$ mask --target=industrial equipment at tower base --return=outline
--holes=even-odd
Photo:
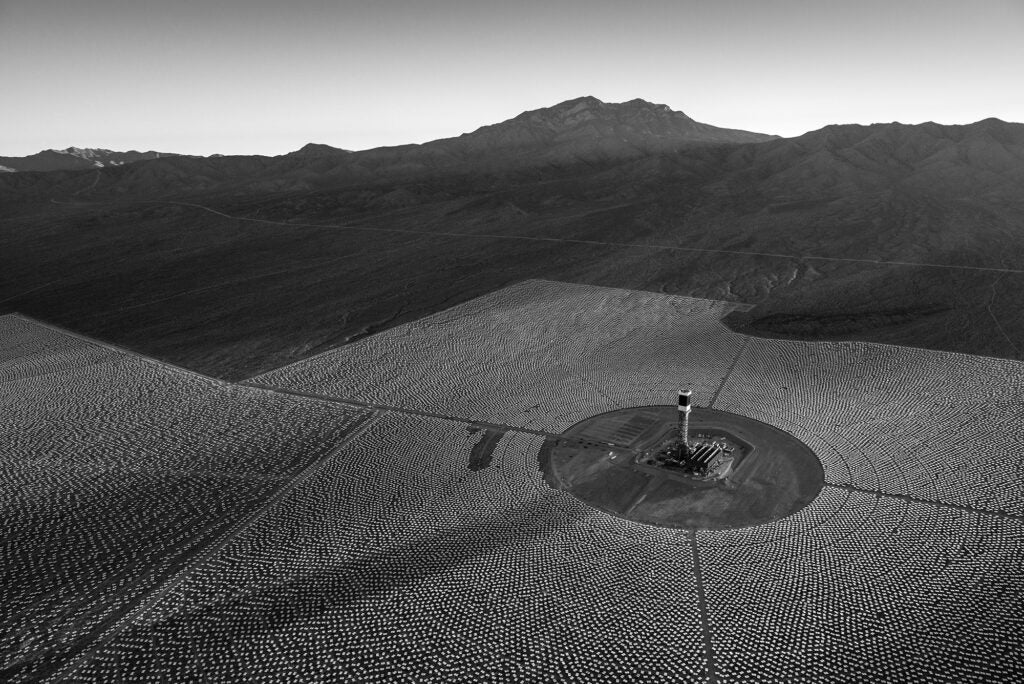
[[[727,476],[732,467],[734,446],[722,436],[707,434],[690,434],[689,419],[691,408],[691,390],[679,390],[678,401],[678,422],[677,429],[670,432],[652,449],[638,455],[637,463],[668,469],[697,479],[721,479]]]

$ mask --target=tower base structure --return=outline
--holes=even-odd
[[[663,405],[625,408],[593,416],[546,440],[537,457],[547,483],[602,511],[630,520],[669,527],[719,529],[751,526],[789,515],[815,499],[824,484],[824,469],[813,451],[787,432],[747,417],[711,409],[694,407],[690,417],[689,450],[681,453],[676,407]]]
[[[678,394],[678,430],[675,436],[662,443],[654,453],[641,454],[637,458],[651,465],[677,469],[687,474],[701,478],[718,478],[725,477],[732,463],[731,455],[734,448],[724,439],[702,439],[691,441],[689,426],[689,420],[692,407],[692,390],[679,389]]]
[[[721,479],[727,477],[735,459],[744,448],[731,436],[724,434],[698,434],[687,440],[676,434],[668,433],[656,447],[637,453],[636,460],[638,464],[670,469],[682,474],[701,479]]]

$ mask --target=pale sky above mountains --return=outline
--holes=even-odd
[[[3,98],[0,156],[23,156],[46,148],[97,147],[205,154],[281,154],[313,141],[353,150],[449,137],[585,94],[615,103],[639,97],[683,111],[696,120],[719,126],[792,136],[833,123],[919,122],[967,123],[990,117],[1024,122],[1024,91],[1019,86],[1024,59],[1024,4],[1018,0],[759,0],[635,0],[627,2],[604,0],[349,0],[0,0],[0,92]]]

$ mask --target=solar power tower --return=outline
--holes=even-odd
[[[688,454],[690,450],[689,437],[689,417],[691,409],[691,390],[679,390],[678,395],[678,425],[680,437],[683,448],[684,454]]]

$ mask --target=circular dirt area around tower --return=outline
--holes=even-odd
[[[693,440],[713,440],[728,445],[731,464],[711,477],[700,478],[677,468],[656,465],[649,455],[668,439],[678,435],[676,406],[648,406],[623,409],[591,417],[567,429],[558,439],[547,439],[538,456],[547,484],[567,492],[587,504],[621,518],[667,527],[695,529],[726,529],[763,524],[793,514],[814,500],[825,483],[822,465],[813,451],[789,433],[751,418],[722,411],[695,407],[690,416],[690,433]]]

